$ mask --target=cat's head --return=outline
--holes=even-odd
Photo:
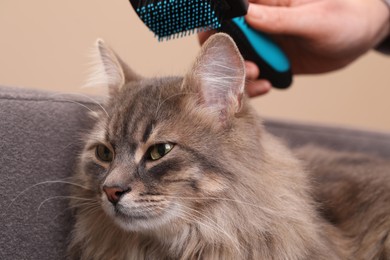
[[[236,169],[230,165],[241,165],[238,149],[245,156],[245,146],[250,137],[239,138],[241,129],[249,129],[252,125],[245,123],[249,120],[248,109],[244,99],[245,69],[243,60],[232,39],[224,34],[218,34],[211,37],[203,46],[193,66],[184,77],[143,78],[135,73],[110,49],[100,39],[97,43],[97,48],[102,67],[98,72],[109,89],[110,97],[104,107],[96,113],[97,119],[96,125],[88,138],[81,162],[82,170],[80,174],[86,185],[93,188],[95,197],[112,220],[125,230],[139,230],[152,229],[168,225],[178,225],[198,220],[207,208],[213,207],[220,197],[227,198],[236,184]]]

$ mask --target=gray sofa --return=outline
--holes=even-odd
[[[72,220],[66,197],[68,185],[56,181],[60,180],[65,181],[71,174],[75,166],[77,156],[82,146],[81,135],[92,125],[87,116],[88,108],[92,108],[96,105],[88,99],[84,99],[70,95],[57,95],[52,93],[18,88],[0,87],[0,206],[1,210],[0,221],[0,259],[4,260],[25,259],[63,259]],[[313,143],[339,150],[350,150],[368,153],[390,159],[390,134],[378,133],[322,126],[318,126],[289,122],[266,120],[266,126],[269,131],[282,138],[292,147]]]

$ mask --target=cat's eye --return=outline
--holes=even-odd
[[[169,143],[163,143],[154,145],[150,148],[149,149],[149,156],[151,160],[157,160],[161,158],[171,151],[174,146],[173,144]]]
[[[105,162],[111,162],[113,158],[113,154],[111,150],[106,146],[102,144],[100,144],[96,146],[96,152],[95,150],[96,156],[100,161]]]

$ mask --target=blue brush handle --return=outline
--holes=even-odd
[[[286,88],[290,86],[292,82],[292,76],[290,63],[287,57],[281,49],[265,34],[251,28],[245,21],[244,17],[237,17],[227,21],[223,21],[222,25],[219,29],[219,31],[227,33],[233,38],[245,60],[253,61],[260,68],[260,78],[267,79],[275,88]]]

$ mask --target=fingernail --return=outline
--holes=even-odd
[[[257,66],[251,62],[247,62],[245,63],[246,67],[246,70],[247,78],[252,80],[256,80],[258,77],[260,72]]]
[[[258,18],[262,18],[260,17],[262,16],[260,11],[259,13],[259,10],[257,10],[256,6],[250,3],[249,4],[247,12],[247,17],[250,16]]]

